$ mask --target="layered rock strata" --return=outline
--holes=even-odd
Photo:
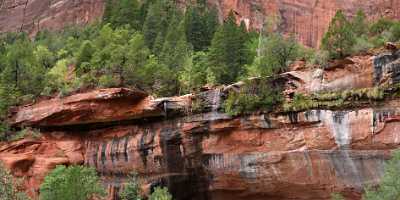
[[[36,196],[41,182],[47,173],[57,165],[83,164],[97,169],[109,193],[109,199],[118,199],[117,193],[122,188],[128,174],[135,170],[139,175],[143,189],[148,192],[156,186],[167,186],[176,200],[195,199],[233,199],[310,199],[321,200],[330,199],[331,192],[340,192],[350,199],[360,199],[364,186],[377,184],[382,176],[384,168],[384,161],[390,158],[391,152],[400,146],[400,100],[394,98],[357,107],[357,103],[350,109],[323,110],[317,109],[286,113],[273,112],[269,114],[261,112],[233,117],[223,113],[221,107],[228,91],[238,89],[243,83],[209,90],[201,93],[176,97],[155,99],[138,90],[118,88],[105,89],[42,101],[17,108],[8,120],[13,127],[32,127],[43,132],[40,139],[25,139],[0,145],[0,159],[17,176],[24,177],[30,195]],[[309,93],[334,89],[340,90],[394,85],[398,82],[399,52],[388,52],[373,56],[355,56],[333,64],[325,69],[304,69],[290,72],[282,75],[287,91]],[[355,81],[358,74],[361,79]]]

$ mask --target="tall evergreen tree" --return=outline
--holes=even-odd
[[[143,27],[143,32],[147,46],[151,49],[153,49],[153,46],[157,37],[159,33],[165,33],[165,14],[163,10],[163,7],[160,1],[156,1],[156,2],[151,5],[150,5]]]
[[[194,50],[197,51],[205,50],[210,44],[217,25],[218,25],[217,16],[211,11],[199,5],[196,5],[188,8],[185,14],[185,30],[187,39],[192,45]]]
[[[23,94],[29,94],[38,95],[43,87],[45,70],[44,66],[37,63],[34,54],[34,47],[29,39],[26,35],[24,38],[18,39],[11,45],[7,46],[6,63],[5,68],[2,72],[0,78],[0,83],[4,86],[9,86],[10,88],[14,88],[19,91]]]
[[[329,26],[328,30],[325,34],[322,40],[322,49],[327,50],[329,53],[331,58],[342,58],[350,53],[355,41],[354,33],[353,33],[351,24],[347,19],[342,10],[338,10],[336,14],[332,20]]]
[[[115,5],[115,9],[113,12],[112,20],[111,22],[114,27],[119,27],[124,25],[128,25],[132,28],[139,30],[140,27],[141,29],[140,18],[139,20],[140,14],[140,5],[138,1],[139,0],[119,0],[119,2],[116,7]]]
[[[189,49],[186,40],[184,28],[184,23],[183,21],[179,21],[178,17],[174,17],[171,22],[166,36],[160,57],[161,57],[161,61],[171,68],[175,70],[179,70],[182,64],[182,58],[188,53]]]
[[[113,21],[111,21],[114,14],[114,4],[116,0],[106,0],[105,2],[105,6],[103,16],[103,22],[106,23],[110,23]]]
[[[356,15],[353,19],[351,23],[353,32],[354,32],[355,36],[359,37],[362,35],[367,34],[368,28],[368,26],[366,22],[366,16],[363,10],[359,9],[356,14]]]
[[[226,83],[230,83],[234,81],[241,75],[243,71],[243,67],[249,60],[248,55],[249,55],[246,51],[246,46],[247,32],[238,26],[237,26],[235,17],[232,11],[229,16],[221,27],[217,31],[214,36],[209,52],[209,81],[222,84]]]

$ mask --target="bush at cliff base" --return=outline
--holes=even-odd
[[[0,199],[3,200],[29,200],[28,196],[24,193],[19,191],[18,188],[20,184],[19,180],[13,178],[9,171],[5,169],[1,163],[0,164]]]
[[[105,196],[105,190],[101,185],[95,169],[82,166],[72,166],[68,167],[60,165],[55,168],[48,176],[46,176],[44,181],[40,188],[40,200],[87,200],[94,197],[98,197]]]
[[[382,178],[379,186],[375,189],[371,187],[367,188],[363,197],[364,200],[392,200],[399,199],[400,197],[400,151],[396,151],[393,155],[392,159],[386,162],[384,172],[384,174]]]
[[[120,196],[121,200],[141,200],[140,191],[140,187],[136,172],[129,175],[129,179],[127,184],[125,185],[123,190],[120,192]]]
[[[156,187],[153,193],[150,195],[149,200],[172,200],[172,195],[169,193],[167,188]]]

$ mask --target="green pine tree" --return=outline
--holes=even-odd
[[[355,39],[351,24],[347,19],[342,10],[338,10],[336,14],[332,20],[329,26],[328,30],[325,34],[322,40],[322,49],[327,50],[329,53],[331,58],[342,58],[350,54],[352,47],[355,43]]]
[[[129,25],[132,28],[138,30],[141,28],[140,15],[140,5],[138,1],[139,0],[117,0],[119,1],[117,5],[113,11],[113,15],[111,19],[111,22],[114,27],[120,27],[125,25]]]
[[[188,42],[192,44],[194,50],[199,51],[206,50],[210,45],[213,35],[218,24],[217,17],[214,12],[210,11],[204,7],[200,5],[196,5],[191,7],[186,10],[184,21],[185,19],[185,30]]]
[[[363,10],[359,9],[356,14],[356,15],[353,19],[351,23],[352,27],[352,29],[356,37],[359,37],[365,34],[367,34],[368,28],[368,26],[366,22],[366,16]]]
[[[165,31],[165,16],[161,2],[158,1],[151,5],[150,5],[143,27],[143,32],[147,46],[151,49],[153,49],[154,44],[157,37],[159,33],[164,33]]]
[[[229,16],[221,27],[217,31],[214,36],[209,52],[209,67],[208,71],[209,73],[208,77],[209,81],[219,84],[230,83],[236,81],[239,76],[243,73],[243,66],[248,63],[249,59],[246,44],[248,38],[247,33],[243,28],[237,26],[235,17],[232,11]]]

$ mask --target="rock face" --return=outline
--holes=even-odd
[[[267,16],[280,16],[282,23],[281,30],[285,33],[294,35],[302,43],[307,46],[314,47],[318,47],[324,33],[326,31],[330,21],[338,9],[344,10],[347,15],[353,16],[359,8],[363,10],[371,20],[384,16],[400,19],[400,0],[331,0],[327,1],[315,0],[209,0],[209,4],[219,10],[221,20],[228,14],[230,10],[233,10],[237,16],[238,22],[243,21],[250,27],[260,30]],[[86,24],[100,18],[102,14],[104,5],[104,0],[4,0],[0,2],[0,32],[24,30],[33,35],[40,30],[47,29],[60,29],[69,24]]]
[[[24,177],[26,187],[32,196],[36,196],[40,184],[46,174],[58,164],[82,164],[96,168],[109,192],[109,199],[116,200],[118,191],[122,188],[128,174],[133,171],[139,172],[142,187],[148,191],[157,186],[167,186],[177,200],[193,199],[198,200],[235,200],[248,199],[252,200],[271,199],[281,200],[300,199],[329,200],[331,192],[341,192],[349,199],[360,199],[363,187],[378,183],[383,174],[384,161],[390,158],[391,152],[400,146],[400,99],[390,99],[361,108],[330,110],[310,110],[292,113],[253,114],[233,117],[223,114],[220,110],[226,92],[241,85],[240,84],[209,90],[199,94],[168,98],[154,99],[137,90],[115,88],[98,90],[62,98],[57,98],[18,108],[9,120],[14,127],[31,126],[41,130],[42,136],[39,140],[27,139],[0,145],[0,159],[17,176]],[[356,84],[351,81],[342,81],[340,89],[362,88],[398,82],[398,51],[372,56],[356,56],[333,64],[325,70],[317,69],[305,69],[284,74],[282,78],[286,80],[288,89],[308,93],[323,89],[338,80],[352,80],[358,72],[363,81]],[[319,85],[314,91],[307,86],[319,80]]]
[[[86,24],[95,21],[102,15],[104,3],[103,0],[2,0],[0,3],[0,32],[13,31],[25,31],[33,35],[37,33],[40,30],[46,29],[55,30],[61,29],[67,25],[76,24]]]
[[[262,27],[266,16],[279,16],[282,21],[282,25],[279,29],[288,34],[292,34],[302,43],[307,46],[314,47],[318,47],[323,36],[331,20],[338,9],[342,9],[349,16],[354,16],[358,9],[364,10],[369,19],[373,20],[378,18],[384,16],[400,19],[400,0],[365,0],[361,1],[357,0],[275,0],[251,0],[247,1],[241,0],[210,0],[220,11],[226,15],[230,10],[234,10],[238,17],[238,20],[243,21],[251,27],[258,29]]]

